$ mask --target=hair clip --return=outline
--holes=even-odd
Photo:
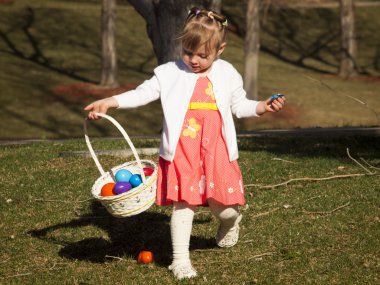
[[[207,14],[208,17],[212,19],[214,19],[213,12],[211,11],[210,10]]]
[[[193,9],[195,8],[192,9],[188,11],[188,15],[193,14],[196,16],[198,16],[201,11],[200,9]]]
[[[222,21],[222,26],[227,27],[228,25],[228,23],[227,18],[223,23]]]

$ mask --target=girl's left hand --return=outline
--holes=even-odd
[[[283,107],[285,103],[286,99],[285,97],[281,97],[276,99],[268,98],[265,102],[264,100],[265,106],[265,110],[268,112],[276,112],[280,111]]]

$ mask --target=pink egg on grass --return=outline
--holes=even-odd
[[[117,182],[114,187],[113,189],[113,193],[117,195],[124,193],[132,189],[132,187],[131,183],[127,182]]]

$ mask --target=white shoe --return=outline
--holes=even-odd
[[[197,275],[197,273],[191,264],[191,263],[189,260],[188,262],[184,262],[174,263],[174,262],[167,268],[172,271],[175,277],[180,280],[180,279],[196,277]]]
[[[239,231],[240,229],[239,224],[242,218],[242,214],[240,214],[236,220],[233,227],[228,229],[224,229],[223,230],[222,225],[219,225],[218,231],[216,237],[216,242],[219,247],[231,247],[235,245],[238,241],[239,237]]]

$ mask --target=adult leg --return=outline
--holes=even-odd
[[[234,246],[237,242],[239,237],[239,224],[243,216],[239,212],[238,205],[224,205],[212,199],[208,199],[208,203],[211,210],[214,215],[219,219],[220,223],[216,237],[216,242],[219,247],[230,247]]]
[[[173,252],[173,261],[169,268],[178,279],[188,278],[195,277],[197,273],[191,264],[190,257],[189,249],[190,239],[192,228],[192,224],[195,210],[196,206],[190,205],[186,203],[179,202],[175,202],[173,207],[173,211],[171,219],[171,233]]]

